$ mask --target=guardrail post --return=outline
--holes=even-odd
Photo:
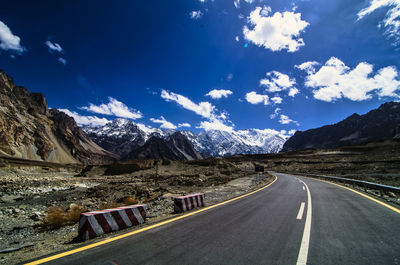
[[[380,197],[384,198],[382,197],[384,197],[384,193],[382,189],[378,190],[380,191]]]

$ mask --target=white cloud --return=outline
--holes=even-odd
[[[389,38],[393,38],[395,41],[395,45],[400,44],[400,0],[370,0],[369,6],[359,11],[357,15],[359,20],[363,19],[366,16],[372,13],[378,9],[386,7],[388,9],[382,23],[379,26],[385,27],[385,33]]]
[[[188,123],[180,123],[179,122],[178,127],[185,127],[189,128],[192,126]]]
[[[280,114],[278,113],[282,110],[280,108],[276,108],[274,111],[274,113],[269,116],[271,120],[272,119],[274,119]]]
[[[269,129],[270,128],[266,129],[262,129],[264,130],[258,129],[253,129],[256,131],[263,134],[270,134],[277,135],[281,137],[286,139],[290,137],[292,135],[289,133],[296,130],[290,130],[289,132],[286,130],[282,130],[278,131],[274,129]]]
[[[272,97],[271,100],[272,101],[276,104],[281,104],[282,102],[282,98],[278,96],[274,96],[276,97]]]
[[[150,118],[150,122],[151,121],[155,123],[161,123],[160,128],[167,129],[176,129],[177,127],[172,123],[168,121],[162,116],[158,119]]]
[[[162,90],[161,97],[167,101],[174,101],[178,104],[184,108],[192,111],[201,116],[206,118],[210,118],[215,108],[211,103],[207,102],[201,102],[198,104],[196,104],[186,97],[175,93],[166,91],[167,90]]]
[[[235,38],[236,42],[239,42],[240,38],[239,40],[239,36],[236,36]]]
[[[277,71],[273,71],[266,73],[267,78],[261,79],[259,83],[261,84],[259,85],[266,87],[267,92],[278,92],[292,88],[296,84],[296,80],[294,78],[292,79],[287,75],[279,72]]]
[[[290,135],[294,135],[297,130],[293,129],[291,130],[289,130],[288,134]]]
[[[190,17],[190,18],[195,20],[200,19],[203,15],[203,13],[199,10],[197,11],[192,11],[189,13]]]
[[[268,105],[269,103],[269,97],[266,95],[257,94],[257,93],[253,91],[246,94],[246,101],[252,104],[256,104],[263,103],[264,105]]]
[[[383,96],[398,98],[400,97],[396,92],[400,89],[400,83],[397,70],[394,66],[390,66],[379,69],[374,76],[373,65],[363,62],[360,63],[353,69],[345,65],[342,61],[332,56],[318,71],[310,72],[306,78],[305,85],[315,89],[313,92],[314,98],[329,102],[337,100],[335,99],[346,98],[355,101],[360,101],[370,99],[372,98],[372,93],[374,92],[380,97],[385,97]]]
[[[223,112],[218,116],[216,117],[219,118],[223,120],[224,120],[228,119],[229,113],[225,112]]]
[[[205,95],[205,96],[209,96],[214,99],[219,99],[223,97],[227,98],[229,94],[230,96],[233,92],[229,90],[221,90],[223,89],[219,90],[215,89],[213,90],[212,90],[206,94]]]
[[[256,7],[250,14],[248,21],[253,28],[251,29],[244,25],[243,31],[244,37],[258,46],[262,46],[266,49],[269,49],[273,51],[288,50],[288,52],[296,52],[300,47],[305,45],[303,39],[298,36],[302,33],[309,24],[309,23],[301,19],[301,14],[292,12],[282,12],[284,13],[277,12],[271,16],[267,16],[271,11],[270,7],[263,6],[265,7]]]
[[[54,51],[62,53],[63,52],[63,48],[57,43],[52,43],[52,42],[48,40],[48,41],[45,42],[45,44],[49,49],[50,52],[53,52]]]
[[[298,69],[306,71],[309,74],[311,74],[315,73],[315,66],[320,65],[318,62],[314,61],[308,61],[310,62],[305,62],[299,65],[295,65],[295,68],[299,68]]]
[[[214,118],[207,121],[203,121],[199,124],[201,125],[195,128],[201,128],[205,130],[218,130],[222,131],[233,132],[233,126],[226,125],[223,121]]]
[[[233,74],[231,73],[229,73],[226,78],[226,81],[229,82],[233,79]]]
[[[293,123],[297,125],[299,125],[298,122],[291,119],[286,115],[281,114],[280,116],[279,123],[284,124],[288,124]]]
[[[143,117],[141,112],[130,108],[123,103],[111,97],[108,97],[109,101],[107,104],[95,105],[91,103],[90,102],[88,107],[82,107],[80,108],[90,112],[102,114],[107,115],[111,115],[124,118],[137,119],[138,119]]]
[[[235,8],[238,8],[236,9],[240,8],[240,0],[234,0],[234,3],[233,1]]]
[[[293,87],[291,88],[290,89],[288,95],[292,97],[293,97],[300,92],[299,91],[297,88]]]
[[[268,128],[266,129],[253,129],[256,131],[260,133],[266,134],[270,134],[279,135],[281,134],[281,132],[274,129],[270,129]]]
[[[16,52],[21,53],[25,50],[25,48],[21,46],[20,41],[21,41],[19,37],[13,34],[8,26],[1,21],[0,22],[0,49],[4,50],[8,50]]]
[[[66,59],[65,59],[61,57],[59,57],[58,59],[58,63],[59,62],[62,64],[66,65],[67,62]]]
[[[247,3],[251,4],[256,0],[243,0]]]
[[[63,112],[68,115],[74,118],[78,125],[85,125],[98,126],[102,126],[106,124],[110,121],[105,118],[100,118],[96,116],[83,116],[77,113],[78,112],[71,111],[67,109],[58,109],[58,110]]]

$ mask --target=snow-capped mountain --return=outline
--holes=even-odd
[[[198,151],[211,156],[226,156],[238,154],[247,154],[270,153],[276,153],[280,151],[286,139],[270,130],[247,129],[249,130],[243,130],[228,132],[227,131],[211,130],[205,131],[198,134],[188,131],[182,132],[193,144]]]
[[[126,156],[134,150],[144,145],[147,140],[152,136],[155,136],[163,139],[173,132],[171,131],[163,130],[155,128],[150,128],[142,124],[132,122],[132,121],[124,119],[116,119],[111,122],[103,126],[96,127],[88,126],[83,126],[82,128],[94,142],[105,149],[118,155],[122,158]]]
[[[197,134],[190,131],[181,131],[181,134],[185,136],[193,145],[198,152],[211,156],[226,156],[239,154],[275,153],[280,151],[286,139],[272,130],[247,129],[249,130],[242,130],[229,132],[225,131],[213,130],[204,131]],[[153,136],[167,141],[176,130],[164,130],[150,127],[124,119],[117,119],[103,126],[97,127],[84,126],[83,129],[93,140],[96,143],[107,150],[119,155],[125,157],[137,148],[144,146],[147,140]]]

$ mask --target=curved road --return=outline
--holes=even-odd
[[[277,173],[278,178],[276,182],[267,188],[244,198],[229,203],[139,234],[118,240],[49,262],[49,264],[217,264],[394,264],[400,264],[400,214],[355,193],[331,184],[316,180]]]

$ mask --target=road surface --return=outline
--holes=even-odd
[[[269,187],[256,193],[232,202],[168,224],[163,226],[51,261],[45,264],[217,264],[393,264],[400,264],[400,214],[377,203],[350,191],[334,185],[316,180],[277,173],[278,180]]]

